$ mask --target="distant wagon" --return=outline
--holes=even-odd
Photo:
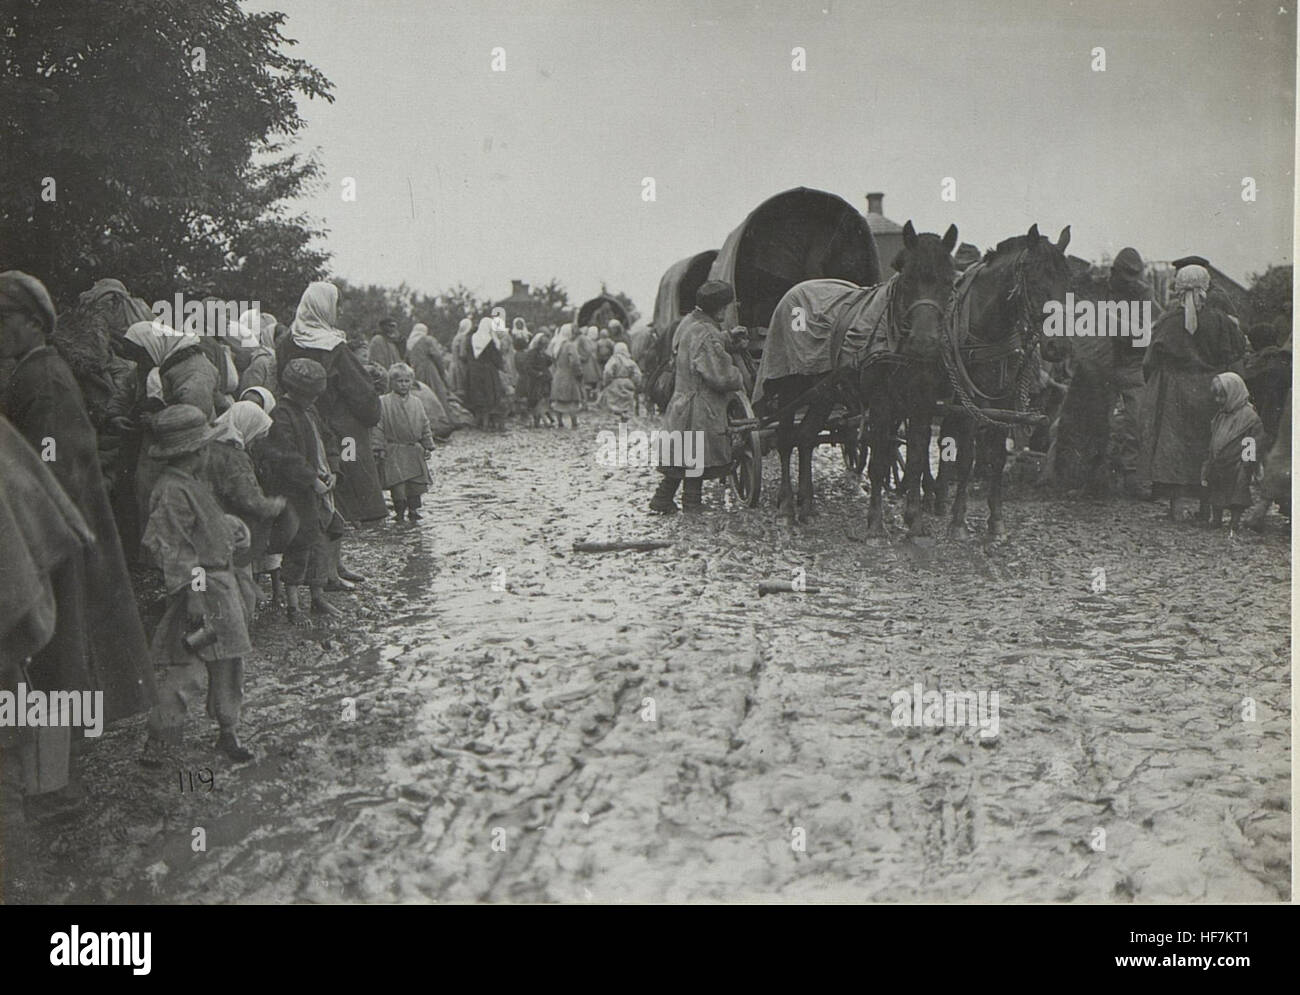
[[[620,302],[611,296],[602,294],[590,299],[580,306],[577,316],[577,326],[582,327],[594,325],[603,328],[612,320],[617,319],[626,331],[631,323],[626,310]]]
[[[645,389],[648,397],[661,408],[666,407],[671,390],[671,376],[668,369],[671,359],[671,345],[673,334],[681,319],[694,308],[696,291],[708,278],[709,270],[718,254],[718,250],[708,250],[680,260],[670,266],[661,278],[647,335],[637,340],[633,351],[634,357],[646,375]]]

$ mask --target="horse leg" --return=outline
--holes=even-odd
[[[889,475],[892,458],[893,412],[890,405],[878,401],[871,405],[869,416],[869,433],[870,441],[868,475],[871,483],[867,535],[874,537],[885,537],[887,533],[883,521],[883,491]]]
[[[955,450],[956,434],[960,426],[960,421],[956,416],[948,414],[941,420],[939,434],[940,463],[938,474],[934,482],[934,494],[933,509],[936,516],[941,516],[946,508],[948,493],[952,483],[952,475],[955,468]]]
[[[825,424],[830,408],[830,402],[818,399],[811,403],[800,425],[798,433],[799,467],[798,506],[798,521],[803,522],[815,515],[812,476],[812,457],[817,445],[817,440]]]
[[[929,532],[924,513],[924,506],[920,494],[923,477],[929,474],[929,449],[932,415],[928,411],[923,414],[916,412],[907,421],[907,463],[904,483],[906,492],[905,519],[911,536],[928,536]]]
[[[777,444],[781,468],[781,481],[777,495],[777,508],[779,513],[783,511],[791,525],[795,519],[795,508],[794,495],[790,477],[790,458],[794,443],[793,415],[788,415],[782,418],[777,430]]]
[[[988,432],[990,473],[988,498],[989,514],[987,528],[987,536],[989,540],[995,540],[1003,535],[1002,519],[1003,475],[1007,455],[1006,444],[1007,433],[1001,429]]]
[[[973,466],[975,452],[975,433],[972,426],[968,421],[958,425],[952,425],[952,437],[956,448],[956,458],[951,472],[955,472],[957,478],[956,489],[948,531],[949,538],[970,538],[970,533],[965,523],[967,508],[967,490]]]

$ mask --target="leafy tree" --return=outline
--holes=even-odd
[[[1264,273],[1251,275],[1248,293],[1249,304],[1256,321],[1269,322],[1285,314],[1292,301],[1292,287],[1293,273],[1291,265],[1275,265],[1269,267]]]
[[[114,276],[147,301],[203,291],[235,299],[259,300],[283,319],[290,318],[304,285],[321,274],[327,255],[310,244],[321,232],[286,205],[320,179],[316,157],[287,151],[302,122],[297,97],[332,99],[330,83],[316,68],[287,54],[283,13],[246,13],[232,0],[181,3],[170,0],[7,0],[0,11],[0,117],[5,152],[0,158],[0,268],[19,267],[42,278],[58,301],[67,303],[99,277]]]
[[[388,317],[396,320],[400,329],[407,332],[413,323],[413,293],[404,282],[396,288],[373,285],[362,286],[349,284],[345,279],[331,278],[341,292],[338,319],[339,328],[353,337],[369,338],[378,332],[380,321]]]

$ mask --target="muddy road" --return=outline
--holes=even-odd
[[[143,720],[115,726],[85,752],[90,812],[69,828],[33,830],[26,860],[8,860],[10,901],[288,902],[583,901],[1273,901],[1290,898],[1290,533],[1274,512],[1265,535],[1242,538],[1163,520],[1161,505],[1116,499],[1107,504],[1046,500],[1015,489],[1004,542],[904,541],[895,505],[888,540],[865,538],[866,500],[827,447],[814,464],[822,514],[809,526],[790,529],[768,504],[750,511],[706,483],[706,514],[657,518],[644,512],[656,472],[597,465],[594,421],[576,431],[512,428],[504,437],[464,431],[438,453],[424,523],[362,530],[349,539],[350,561],[371,577],[355,594],[333,596],[346,612],[343,625],[295,631],[277,617],[258,619],[248,674],[246,729],[259,761],[234,767],[214,754],[209,721],[191,720],[185,768],[212,768],[213,790],[188,791],[181,772],[138,767]],[[674,547],[653,552],[573,553],[575,539],[669,539]],[[820,593],[756,595],[759,579],[789,579],[797,569]],[[983,708],[923,711],[937,692],[968,692]],[[767,459],[765,489],[774,492],[775,456]]]

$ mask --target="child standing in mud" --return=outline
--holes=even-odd
[[[258,476],[268,494],[285,496],[296,520],[296,528],[286,544],[281,567],[288,619],[295,624],[307,624],[300,611],[298,587],[305,583],[310,588],[312,612],[333,617],[342,613],[323,596],[328,579],[329,541],[340,534],[332,494],[336,482],[325,440],[329,439],[335,462],[339,456],[334,437],[323,428],[313,404],[326,388],[326,372],[315,360],[300,358],[289,361],[281,374],[283,397],[272,413],[272,423],[258,456]]]
[[[382,487],[389,490],[393,505],[395,522],[401,522],[404,512],[412,523],[420,521],[421,495],[427,491],[431,476],[425,458],[434,448],[432,430],[425,407],[411,392],[415,381],[413,368],[400,362],[389,367],[388,373],[391,392],[381,395],[381,422],[371,430],[371,440],[379,470]]]
[[[154,443],[148,455],[166,462],[150,497],[150,513],[141,544],[161,568],[168,599],[167,609],[153,637],[152,654],[156,662],[169,665],[148,720],[148,736],[141,762],[154,767],[166,761],[168,749],[181,746],[185,714],[206,683],[208,714],[218,721],[220,730],[216,748],[235,761],[250,761],[254,755],[240,744],[237,733],[242,705],[243,659],[251,650],[245,609],[232,560],[240,539],[246,546],[249,533],[238,518],[225,514],[204,478],[207,454],[204,448],[213,434],[202,411],[190,405],[178,404],[166,408],[154,418]]]
[[[1212,420],[1209,456],[1202,468],[1202,485],[1208,489],[1207,499],[1211,509],[1211,525],[1216,528],[1222,526],[1222,516],[1225,509],[1231,511],[1230,534],[1235,535],[1240,524],[1243,511],[1252,504],[1250,484],[1259,465],[1258,450],[1263,444],[1264,429],[1262,421],[1249,399],[1248,391],[1243,379],[1234,372],[1225,372],[1215,377],[1211,384],[1212,397],[1219,407]]]

